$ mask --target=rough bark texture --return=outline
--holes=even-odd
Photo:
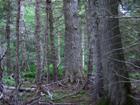
[[[79,25],[77,13],[78,11],[78,0],[63,0],[64,4],[64,10],[65,26],[65,38],[64,55],[64,64],[65,76],[66,78],[70,78],[70,82],[73,82],[79,78],[83,77],[82,76],[81,69],[82,65],[81,48],[81,37],[79,33]]]
[[[88,0],[87,5],[87,27],[88,41],[88,51],[89,49],[88,54],[88,79],[90,79],[90,75],[94,74],[93,73],[93,67],[95,64],[95,55],[96,55],[94,51],[96,46],[95,45],[95,34],[97,34],[93,31],[97,31],[96,27],[97,28],[96,24],[97,25],[95,22],[96,22],[96,16],[95,18],[96,14],[95,15],[96,11],[92,8],[95,8],[93,4],[93,1]]]
[[[89,15],[90,17],[89,22],[90,20],[90,30],[89,30],[91,34],[90,41],[91,48],[90,46],[89,48],[89,52],[91,56],[92,54],[92,58],[89,56],[89,69],[93,70],[93,68],[90,68],[90,65],[96,64],[95,65],[96,71],[95,86],[96,87],[95,92],[96,93],[95,96],[96,100],[101,99],[99,98],[103,97],[103,72],[102,74],[103,70],[102,65],[101,50],[100,35],[99,26],[99,22],[98,11],[99,13],[98,9],[97,0],[88,0]],[[91,63],[90,63],[90,59],[92,59],[91,61]]]
[[[88,89],[90,85],[94,82],[91,81],[91,79],[93,75],[93,69],[96,70],[93,68],[95,65],[95,51],[94,53],[95,47],[95,40],[94,35],[91,34],[94,34],[93,29],[93,28],[96,28],[92,26],[96,25],[95,23],[94,25],[93,18],[96,17],[91,15],[92,11],[94,12],[96,11],[91,8],[93,7],[91,3],[93,2],[89,0],[86,0],[86,5],[85,3],[86,9],[86,25],[85,29],[86,27],[87,41],[87,45],[86,47],[88,48],[87,51],[88,49],[87,53],[88,51],[87,56],[88,60],[87,62],[88,68],[87,81],[85,85],[84,89]]]
[[[19,24],[20,30],[19,31],[21,40],[22,40],[21,46],[22,50],[22,67],[20,67],[24,70],[27,69],[27,59],[26,52],[26,48],[25,35],[26,37],[25,33],[25,29],[24,16],[24,11],[25,13],[24,6],[24,1],[26,0],[21,0],[20,7],[20,26]]]
[[[54,75],[54,80],[55,82],[58,78],[57,67],[57,51],[55,45],[55,37],[54,32],[53,19],[54,21],[53,17],[52,4],[52,0],[47,0],[48,6],[48,15],[49,17],[48,16],[49,20],[50,36],[50,45],[51,55],[50,53],[51,59],[50,58],[51,62],[49,62],[53,65]]]
[[[20,77],[20,73],[19,62],[19,34],[20,36],[19,31],[20,15],[20,4],[21,0],[18,0],[17,4],[18,2],[17,6],[18,4],[18,9],[16,23],[16,67],[15,74],[16,88],[14,98],[14,104],[17,105],[19,104],[18,95],[18,88],[20,81],[19,82]]]
[[[40,0],[36,0],[35,3],[35,41],[36,55],[36,65],[37,69],[36,76],[36,82],[38,86],[40,85],[41,81],[41,74],[42,70],[41,59],[41,53],[40,38],[41,27],[40,16],[40,3],[41,1]]]
[[[91,81],[90,78],[91,80],[90,75],[91,77],[94,69],[96,70],[95,87],[96,87],[95,92],[94,98],[95,98],[94,102],[99,99],[103,96],[103,81],[102,76],[103,78],[102,69],[101,57],[100,40],[100,33],[98,27],[99,29],[99,20],[98,13],[97,0],[88,0],[87,11],[87,15],[88,31],[87,29],[89,36],[89,54],[88,69],[89,73],[88,77],[88,81]],[[93,65],[95,66],[93,69]]]
[[[6,33],[7,47],[6,60],[7,71],[8,70],[9,70],[10,67],[11,69],[11,59],[10,55],[11,57],[10,44],[10,30],[11,16],[11,2],[9,1],[7,1],[6,6],[6,31],[5,29]]]
[[[104,83],[104,89],[106,93],[106,97],[107,97],[111,105],[133,105],[133,104],[129,96],[131,94],[130,91],[130,86],[129,79],[125,79],[128,78],[128,73],[127,73],[125,64],[120,61],[125,61],[122,48],[122,44],[120,32],[119,27],[119,22],[118,18],[110,18],[110,16],[117,16],[118,14],[118,10],[119,0],[98,0],[99,8],[99,14],[100,20],[99,27],[99,31],[101,35],[100,39],[101,41],[102,63],[103,67]]]
[[[51,81],[50,80],[50,76],[49,65],[49,15],[48,10],[49,12],[48,0],[46,0],[46,22],[45,26],[46,24],[45,29],[46,27],[45,32],[45,63],[47,71],[47,82]]]
[[[18,0],[18,10],[17,14],[16,27],[16,39],[17,37],[16,42],[16,67],[15,76],[16,84],[18,87],[19,81],[19,71],[20,73],[19,68],[20,70],[19,65],[19,28],[20,14],[20,0]]]

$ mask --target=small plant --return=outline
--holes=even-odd
[[[22,74],[24,78],[32,79],[35,78],[36,72],[36,68],[34,64],[33,64],[29,66],[29,69],[24,72],[22,73],[24,74]]]
[[[63,66],[59,66],[58,69],[58,75],[59,79],[63,79],[62,78],[64,74]]]
[[[100,99],[97,103],[97,105],[110,105],[109,100],[103,97],[103,98]]]
[[[12,86],[15,85],[15,81],[14,78],[10,78],[9,76],[4,76],[3,79],[4,84]]]
[[[136,72],[135,73],[131,73],[129,74],[130,78],[136,79],[140,79],[140,73]]]
[[[63,68],[63,66],[59,66],[58,69],[58,75],[59,79],[62,79],[64,73]],[[52,64],[50,64],[49,67],[49,71],[51,79],[53,79],[54,75],[54,68]]]

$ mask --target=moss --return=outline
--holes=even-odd
[[[110,103],[108,99],[103,97],[104,98],[102,98],[97,101],[97,105],[110,105]]]

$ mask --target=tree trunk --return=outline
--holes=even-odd
[[[49,12],[48,0],[46,0],[46,22],[45,26],[46,24],[45,29],[46,27],[45,32],[45,65],[47,66],[45,66],[47,70],[47,80],[48,84],[50,80],[50,76],[49,63],[49,17],[48,10]]]
[[[63,0],[64,4],[64,10],[65,26],[65,38],[64,55],[64,63],[65,77],[70,79],[70,82],[73,82],[77,80],[77,79],[81,79],[82,77],[82,70],[81,72],[82,64],[82,56],[81,52],[82,54],[81,47],[81,37],[79,33],[79,28],[78,11],[78,0]]]
[[[7,70],[10,70],[11,66],[11,57],[10,44],[10,30],[11,16],[11,2],[9,1],[7,1],[6,6],[6,33],[7,47],[6,60],[6,64]]]
[[[20,36],[19,31],[19,29],[20,25],[19,27],[20,19],[20,8],[21,10],[20,6],[21,0],[18,0],[17,4],[18,2],[18,9],[16,23],[16,68],[15,75],[16,87],[14,101],[15,99],[14,104],[17,105],[19,104],[18,95],[18,89],[20,81],[19,82],[20,74],[19,61],[19,34]]]
[[[35,41],[36,55],[36,70],[37,68],[36,77],[36,81],[37,87],[39,87],[41,83],[41,74],[42,70],[41,59],[41,53],[40,38],[41,27],[40,16],[40,5],[41,1],[40,0],[36,0],[35,3]]]
[[[87,5],[87,26],[86,24],[87,28],[88,40],[88,79],[89,81],[90,77],[93,73],[93,71],[95,67],[94,68],[95,64],[95,55],[96,57],[95,51],[94,51],[96,46],[95,45],[95,33],[96,35],[95,30],[97,33],[97,25],[96,20],[97,22],[96,18],[97,18],[95,13],[97,12],[94,10],[95,8],[93,4],[94,1],[88,0]]]
[[[87,29],[89,30],[87,30],[89,37],[89,51],[88,72],[89,73],[88,76],[88,81],[87,83],[91,84],[91,81],[92,83],[93,85],[93,80],[92,82],[91,79],[93,72],[93,70],[96,70],[95,86],[96,88],[95,87],[95,92],[94,99],[95,97],[94,103],[97,99],[98,101],[103,95],[103,81],[102,76],[103,78],[102,70],[101,55],[100,42],[99,37],[100,39],[100,33],[98,27],[99,29],[99,20],[98,13],[97,0],[88,0],[87,9]]]
[[[130,97],[128,96],[131,94],[130,89],[130,83],[128,77],[128,73],[125,64],[120,61],[125,61],[122,48],[122,44],[119,26],[119,22],[118,18],[114,18],[110,16],[118,16],[118,10],[119,0],[99,0],[98,5],[99,3],[99,18],[100,16],[99,23],[99,30],[101,37],[100,36],[101,44],[101,49],[102,61],[104,80],[104,89],[106,94],[105,95],[109,101],[111,105],[133,105],[133,104]]]
[[[49,62],[53,65],[54,77],[54,81],[58,80],[57,65],[57,51],[55,45],[55,37],[54,33],[53,18],[52,4],[52,0],[47,0],[48,6],[48,15],[49,17],[48,16],[49,20],[50,36],[50,45],[51,55],[50,53],[51,58],[51,62]]]
[[[20,67],[24,70],[27,69],[27,62],[26,49],[25,35],[25,28],[24,15],[25,10],[24,9],[24,0],[21,0],[20,7],[21,8],[20,11],[20,24],[19,22],[20,26],[20,31],[19,29],[21,39],[22,41],[21,45],[22,51],[22,67]]]

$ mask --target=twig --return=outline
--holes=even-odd
[[[2,61],[5,56],[7,52],[7,50],[6,50],[0,59],[0,63]]]

